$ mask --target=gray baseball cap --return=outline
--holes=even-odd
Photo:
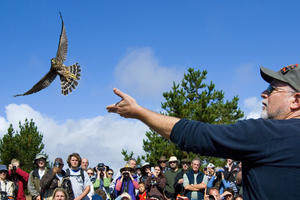
[[[297,92],[300,92],[300,68],[298,64],[293,64],[295,65],[289,65],[282,68],[277,72],[274,71],[266,68],[264,67],[260,67],[260,72],[262,77],[266,82],[270,83],[275,79],[286,83],[293,87]]]
[[[0,171],[8,171],[6,165],[0,165]]]

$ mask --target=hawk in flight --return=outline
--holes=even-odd
[[[29,90],[23,94],[19,94],[14,96],[23,96],[38,92],[43,89],[49,86],[56,77],[58,75],[59,75],[61,83],[61,91],[63,95],[67,95],[68,93],[72,92],[73,88],[74,90],[78,84],[77,80],[81,79],[80,78],[80,71],[81,73],[80,65],[77,63],[70,66],[66,66],[63,64],[66,59],[67,54],[68,42],[65,28],[63,19],[61,14],[60,12],[60,17],[62,21],[62,27],[59,42],[58,49],[56,55],[56,57],[51,59],[51,67],[49,72],[37,83]]]

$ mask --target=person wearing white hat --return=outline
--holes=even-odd
[[[170,199],[174,199],[176,198],[175,189],[175,185],[174,187],[175,182],[175,178],[177,175],[177,174],[182,170],[178,168],[179,162],[176,156],[171,156],[169,159],[168,163],[170,168],[165,174],[166,180],[165,196]]]
[[[207,170],[208,174],[207,172],[208,180],[210,180],[210,179],[215,173],[215,165],[213,163],[209,163],[207,166]]]

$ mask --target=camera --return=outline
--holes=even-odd
[[[61,164],[57,161],[55,161],[54,166],[55,167],[57,167],[57,169],[60,165]]]
[[[7,193],[8,192],[2,191],[0,191],[1,200],[8,200]]]
[[[157,185],[157,181],[154,179],[152,179],[150,184],[153,185],[151,186]]]
[[[105,167],[104,163],[99,163],[97,166],[97,170],[100,171],[105,171]]]
[[[209,195],[209,200],[216,200],[214,196],[213,195]]]
[[[129,177],[129,173],[128,172],[124,172],[122,173],[124,177],[124,178],[128,178]]]
[[[95,183],[96,179],[96,177],[91,177],[90,179],[92,183]]]
[[[223,172],[220,171],[216,172],[216,174],[217,180],[221,180],[222,178],[222,173]]]
[[[13,166],[12,169],[12,173],[15,174],[16,172],[16,168],[17,170],[16,166]]]

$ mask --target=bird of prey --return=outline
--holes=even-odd
[[[80,78],[80,71],[81,73],[80,65],[77,63],[70,66],[66,66],[63,64],[66,59],[67,54],[68,42],[65,28],[63,19],[61,13],[60,14],[59,12],[62,23],[61,33],[60,36],[58,48],[56,55],[56,57],[51,59],[51,67],[49,72],[37,83],[29,90],[23,94],[19,94],[14,96],[23,96],[38,92],[43,89],[49,86],[56,77],[58,75],[59,75],[61,83],[61,91],[63,95],[67,95],[68,93],[72,92],[73,88],[74,90],[78,84],[77,80],[81,79]]]

